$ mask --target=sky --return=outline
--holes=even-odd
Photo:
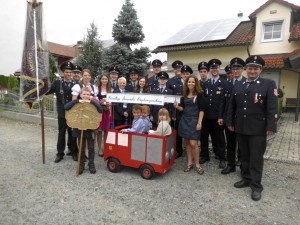
[[[207,0],[209,1],[198,0],[131,0],[137,13],[138,19],[143,27],[143,31],[145,35],[145,41],[138,46],[148,47],[152,50],[183,28],[190,24],[208,21],[235,17],[239,12],[243,12],[244,16],[248,16],[268,0]],[[76,44],[78,41],[83,39],[92,21],[97,25],[101,41],[102,40],[112,39],[112,27],[125,1],[124,0],[43,0],[44,19],[44,23],[46,30],[47,41],[68,45]],[[24,42],[24,37],[26,21],[26,14],[27,0],[7,0],[1,1],[0,16],[0,26],[1,30],[0,41],[1,46],[0,57],[0,74],[8,75],[13,73],[21,67],[21,61]],[[166,54],[154,54],[151,58],[159,58],[166,61]],[[300,0],[288,0],[288,2],[300,5]]]

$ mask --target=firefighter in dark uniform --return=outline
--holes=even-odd
[[[231,60],[229,65],[225,67],[226,74],[231,73],[231,79],[228,79],[225,83],[225,85],[221,103],[220,106],[220,110],[219,123],[223,124],[224,122],[225,128],[226,141],[227,159],[228,162],[226,168],[224,168],[221,172],[221,174],[228,174],[232,172],[235,172],[236,148],[237,147],[236,142],[236,136],[235,132],[230,131],[226,125],[225,120],[227,116],[227,112],[232,92],[233,88],[236,83],[240,81],[244,81],[246,78],[242,76],[242,73],[244,69],[245,63],[241,58],[236,57]]]
[[[156,59],[152,61],[153,71],[153,76],[148,79],[148,86],[151,92],[152,88],[153,89],[158,87],[158,78],[157,76],[160,71],[161,73],[161,68],[163,63],[158,59]]]
[[[167,87],[173,91],[173,95],[177,95],[182,96],[183,94],[183,80],[181,76],[181,69],[183,65],[183,61],[177,60],[172,63],[172,67],[174,71],[175,75],[175,76],[169,79],[167,83]],[[178,127],[182,112],[177,110],[173,110],[173,115],[171,115],[172,119],[171,125],[174,129],[178,131]],[[182,146],[182,137],[181,137],[177,135],[176,140],[176,159],[182,156],[183,151]]]
[[[202,127],[200,137],[200,164],[204,164],[206,161],[210,161],[210,158],[208,157],[201,158],[201,151],[206,152],[208,153],[209,139],[209,135],[213,135],[214,134],[210,132],[210,125],[208,117],[205,117],[205,115],[202,121]],[[208,63],[204,61],[203,61],[198,64],[198,70],[200,78],[199,81],[203,91],[205,91],[205,86],[208,80],[208,72],[209,70]],[[207,116],[208,112],[208,108],[205,109],[204,115],[206,114]],[[207,106],[208,105],[207,98],[205,98],[206,102]]]
[[[151,90],[151,94],[157,94],[172,95],[173,93],[173,91],[172,90],[167,88],[166,84],[169,78],[169,77],[168,73],[162,71],[157,74],[158,82],[158,87],[155,88]],[[152,123],[152,127],[156,128],[157,127],[159,122],[158,119],[158,111],[162,108],[166,108],[171,116],[173,113],[173,104],[171,103],[166,103],[162,106],[158,105],[151,105],[150,108],[150,119]]]
[[[138,84],[139,73],[137,68],[136,67],[132,67],[129,69],[129,73],[130,79],[125,88],[128,92],[135,92],[136,88],[137,88]]]
[[[72,138],[72,128],[68,127],[66,122],[64,105],[72,100],[71,88],[76,84],[72,79],[72,71],[74,67],[71,62],[66,62],[61,65],[60,69],[63,73],[63,79],[56,80],[52,85],[50,89],[47,93],[48,94],[56,93],[56,101],[58,116],[58,132],[57,149],[57,153],[56,158],[54,162],[56,163],[60,162],[63,158],[65,154],[64,153],[66,143],[65,136],[66,130],[68,134],[68,144],[67,142],[68,147],[72,153],[74,160],[77,160],[77,152],[74,152],[74,145],[77,143],[74,143],[74,138]]]
[[[78,84],[82,77],[82,67],[81,67],[78,65],[74,65],[73,70],[73,80]]]
[[[208,129],[207,130],[205,139],[208,140],[208,134],[211,133],[212,144],[214,152],[215,152],[216,158],[220,160],[219,164],[219,168],[226,168],[225,157],[225,143],[224,126],[218,123],[220,104],[222,96],[224,89],[224,85],[225,81],[219,77],[221,61],[218,59],[212,59],[208,62],[208,66],[210,69],[211,77],[206,83],[204,87],[204,94],[208,103],[208,109],[204,112],[204,117],[208,119],[207,122]],[[201,149],[200,156],[200,164],[210,160],[208,148],[208,144],[205,148]]]
[[[199,63],[198,66],[198,70],[200,78],[199,83],[200,81],[200,85],[204,91],[204,87],[203,89],[205,83],[207,82],[208,78],[208,73],[209,69],[208,67],[208,63],[204,61],[203,61]]]
[[[120,69],[116,66],[111,66],[109,69],[109,74],[110,78],[111,86],[113,90],[117,90],[119,88],[118,85],[118,79],[121,74],[121,73]]]
[[[241,152],[241,164],[242,162],[241,172],[242,180],[234,184],[234,187],[239,188],[250,187],[252,191],[251,198],[256,201],[260,200],[263,187],[261,183],[263,168],[263,156],[266,149],[266,140],[267,136],[275,134],[277,125],[277,88],[275,82],[272,80],[260,77],[265,61],[259,56],[254,55],[246,59],[246,65],[247,81],[237,83],[233,90],[228,110],[227,123],[228,129],[236,132],[238,144]]]

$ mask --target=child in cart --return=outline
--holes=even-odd
[[[169,135],[172,133],[172,129],[170,125],[170,116],[168,110],[165,108],[161,108],[158,113],[158,115],[159,123],[157,128],[156,131],[152,130],[149,130],[149,134],[156,135],[164,136]]]
[[[142,117],[142,107],[139,105],[133,105],[132,110],[132,112],[134,117],[133,121],[132,126],[131,128],[123,129],[121,130],[122,134],[124,132],[132,132],[143,133],[145,129],[145,123]]]

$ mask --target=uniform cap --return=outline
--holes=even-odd
[[[61,71],[63,71],[67,69],[73,70],[74,66],[70,61],[67,61],[63,63],[63,65],[62,63],[60,67]]]
[[[208,67],[210,68],[218,66],[219,66],[223,63],[218,59],[211,59],[208,63]]]
[[[139,74],[138,69],[135,67],[131,67],[129,70],[129,74]]]
[[[183,66],[183,62],[178,60],[174,61],[172,64],[172,68],[181,68]]]
[[[78,65],[74,65],[73,70],[75,72],[80,71],[78,72],[82,72],[82,67],[81,67]]]
[[[169,77],[168,73],[167,73],[163,71],[159,72],[157,75],[158,79],[169,79]]]
[[[209,70],[208,63],[204,61],[203,61],[199,63],[198,66],[198,71],[201,71],[199,70],[204,69],[208,71]]]
[[[251,56],[246,59],[246,66],[250,66],[263,67],[265,64],[265,62],[263,58],[257,55],[253,55],[255,56]]]
[[[193,73],[193,71],[191,67],[187,65],[183,65],[181,69],[181,73],[188,72],[191,74]]]
[[[118,67],[117,66],[113,66],[109,68],[109,73],[115,73],[120,74],[121,73]]]
[[[238,57],[234,57],[236,58],[231,59],[230,64],[232,68],[233,66],[236,67],[244,67],[245,65],[245,64],[244,60]]]
[[[152,61],[152,66],[155,67],[161,67],[163,63],[158,59],[156,59]]]
[[[226,69],[224,69],[226,73],[230,73],[231,71],[231,64],[229,64],[224,68]]]

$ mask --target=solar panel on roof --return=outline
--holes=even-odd
[[[249,19],[245,18],[234,17],[234,18],[225,19],[205,22],[193,24],[188,25],[160,45],[161,46],[174,45],[192,43],[203,42],[208,41],[223,40],[227,38],[238,25],[239,23]]]

